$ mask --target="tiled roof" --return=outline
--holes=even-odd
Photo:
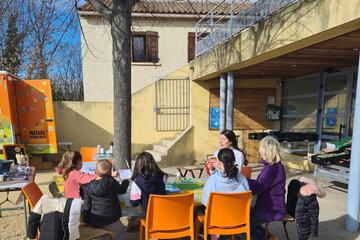
[[[183,0],[140,0],[134,5],[133,9],[133,13],[140,13],[163,14],[194,14],[205,15],[213,9],[219,4],[215,2],[212,2]],[[230,9],[229,4],[223,4],[218,7],[214,12],[214,13],[222,15],[229,15]],[[94,11],[93,7],[87,3],[83,5],[77,10],[82,11]],[[112,0],[103,0],[106,5],[110,5]]]

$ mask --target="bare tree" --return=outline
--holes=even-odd
[[[78,46],[74,46],[72,50],[64,53],[63,59],[66,61],[59,61],[56,65],[56,73],[52,77],[52,83],[53,99],[56,101],[83,101],[83,94],[82,71],[81,50]]]
[[[79,30],[79,25],[76,6],[72,0],[12,0],[8,1],[0,1],[0,31],[5,32],[11,25],[10,19],[11,15],[17,13],[17,23],[18,31],[22,36],[22,54],[14,54],[13,47],[9,51],[9,46],[13,46],[16,42],[16,38],[13,36],[7,37],[8,34],[0,34],[0,59],[3,66],[0,69],[5,69],[17,75],[22,78],[32,79],[39,78],[49,78],[52,80],[54,99],[61,100],[82,100],[83,98],[81,55],[79,45],[80,41]],[[7,67],[9,64],[17,67],[11,68]],[[15,60],[14,55],[22,57]]]
[[[27,45],[28,53],[26,73],[26,78],[48,78],[52,67],[56,66],[59,55],[62,56],[60,49],[66,42],[63,37],[68,33],[74,31],[76,16],[74,6],[70,1],[46,0],[29,0],[25,5],[27,14],[28,26],[29,31],[28,32]]]
[[[116,166],[122,169],[127,167],[131,159],[131,31],[132,21],[131,16],[132,8],[136,1],[134,0],[112,0],[112,6],[107,6],[102,0],[85,0],[110,23],[113,49],[113,60],[114,112],[114,162]]]

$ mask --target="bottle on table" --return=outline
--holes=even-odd
[[[100,155],[101,147],[101,146],[99,143],[96,148],[96,154],[99,155]]]
[[[113,142],[110,142],[109,147],[109,153],[110,157],[113,157]]]

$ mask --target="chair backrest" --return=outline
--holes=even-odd
[[[93,156],[96,155],[97,149],[96,147],[81,147],[80,154],[81,152],[82,157],[82,161],[85,162],[93,162],[94,160],[93,161]]]
[[[21,189],[26,198],[30,206],[30,209],[33,209],[36,204],[43,195],[43,193],[35,182],[31,182]]]
[[[180,230],[186,228],[190,228],[190,230],[193,230],[193,205],[194,193],[189,194],[169,195],[150,195],[150,198],[148,204],[146,219],[146,224],[145,228],[147,232],[164,231],[162,232]]]
[[[252,167],[248,166],[242,166],[241,169],[241,174],[245,176],[246,178],[251,179],[252,173]]]
[[[212,193],[210,194],[205,214],[204,228],[209,226],[217,228],[226,229],[231,229],[240,227],[245,225],[249,227],[250,215],[251,190],[246,192],[236,193]]]

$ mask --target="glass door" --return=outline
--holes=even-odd
[[[325,75],[325,84],[323,88],[324,93],[323,94],[324,97],[323,106],[321,110],[322,127],[321,138],[325,140],[332,140],[342,138],[350,135],[352,131],[352,127],[353,111],[355,99],[356,79],[353,77],[356,76],[354,68],[335,73],[330,73]]]

